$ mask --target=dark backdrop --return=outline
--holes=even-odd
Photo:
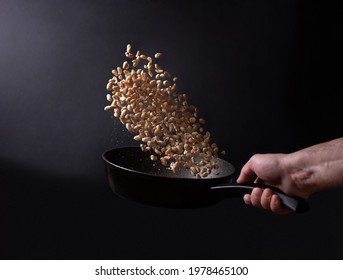
[[[187,93],[192,104],[197,106],[216,142],[228,152],[228,158],[239,170],[253,153],[289,152],[343,135],[340,97],[342,93],[342,7],[331,1],[236,1],[174,1],[152,0],[110,1],[0,0],[0,156],[1,178],[0,198],[1,236],[1,257],[7,259],[290,259],[341,259],[343,255],[342,227],[343,215],[340,190],[314,195],[310,201],[312,210],[302,215],[278,216],[261,210],[245,206],[241,199],[234,199],[206,209],[186,210],[160,209],[137,204],[119,198],[111,192],[106,182],[101,153],[110,148],[135,144],[118,121],[102,109],[107,104],[105,87],[113,67],[121,64],[127,42],[151,55],[157,51],[164,52],[163,66],[179,78],[178,89]]]

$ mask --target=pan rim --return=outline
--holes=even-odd
[[[163,175],[153,174],[141,171],[131,169],[114,163],[108,160],[105,155],[110,152],[114,150],[129,149],[139,149],[139,147],[129,146],[125,147],[113,148],[111,148],[103,152],[102,155],[103,160],[109,165],[116,168],[136,174],[147,176],[154,178],[154,177],[167,179],[170,180],[188,180],[193,182],[194,181],[203,181],[203,180],[207,181],[222,180],[230,177],[234,174],[236,169],[235,169],[234,165],[227,161],[223,159],[219,158],[219,159],[229,165],[232,170],[232,172],[231,173],[226,175],[227,176],[223,176],[217,175],[219,176],[214,178],[212,177],[200,178],[196,178],[173,176]]]

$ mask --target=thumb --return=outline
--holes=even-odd
[[[253,168],[253,161],[250,159],[243,167],[241,170],[240,174],[237,180],[237,183],[253,182],[256,180],[257,176]]]

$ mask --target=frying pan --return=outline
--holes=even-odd
[[[193,176],[189,170],[180,168],[176,173],[161,165],[159,161],[151,161],[149,152],[142,152],[139,147],[125,147],[108,150],[102,156],[105,163],[105,167],[107,179],[112,190],[119,196],[138,202],[159,207],[176,208],[193,208],[206,207],[214,204],[226,198],[235,197],[241,197],[245,194],[250,193],[254,187],[268,187],[255,184],[249,184],[239,185],[233,182],[233,177],[235,170],[234,166],[223,159],[219,159],[219,175],[210,174],[208,177],[199,179]],[[307,203],[303,198],[290,197],[278,190],[269,187],[280,197],[283,204],[295,212],[304,212],[309,208]]]

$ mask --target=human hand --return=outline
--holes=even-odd
[[[290,179],[286,169],[283,166],[284,154],[256,154],[245,164],[241,171],[239,178],[237,179],[237,183],[254,182],[258,184],[262,183],[279,189],[288,194],[296,194],[293,189],[295,188]],[[250,194],[246,194],[243,199],[246,204],[272,211],[273,212],[279,214],[287,214],[293,212],[283,205],[279,196],[273,193],[273,191],[269,188],[263,189],[256,187]]]
[[[255,154],[250,159],[243,167],[237,181],[238,184],[249,182],[262,183],[279,189],[289,196],[299,197],[307,200],[312,193],[337,188],[343,188],[343,137],[326,142],[311,146],[301,150],[288,154]],[[244,203],[269,210],[279,214],[291,213],[286,207],[281,204],[281,199],[269,189],[265,189],[255,188],[250,195],[244,195]]]

